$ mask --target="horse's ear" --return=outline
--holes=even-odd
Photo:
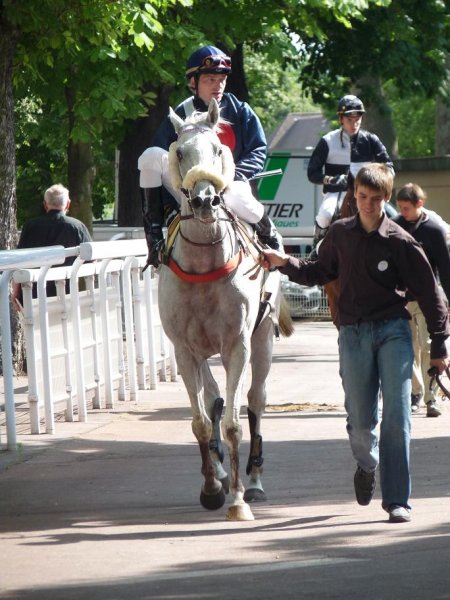
[[[175,131],[177,135],[179,130],[183,124],[183,120],[175,113],[171,107],[169,109],[169,118],[175,130]]]
[[[208,108],[208,119],[214,127],[218,122],[219,121],[220,111],[219,106],[215,98],[211,98]]]

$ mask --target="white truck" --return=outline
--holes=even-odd
[[[261,178],[258,183],[258,198],[265,205],[267,213],[282,236],[286,250],[290,252],[305,254],[311,248],[314,232],[314,221],[322,199],[322,187],[310,183],[307,176],[307,170],[309,155],[291,152],[271,152],[269,156],[265,167],[265,171],[280,169],[283,174]]]
[[[265,166],[265,171],[281,169],[282,174],[273,176],[263,177],[258,181],[258,198],[265,205],[267,213],[282,236],[285,250],[289,253],[304,257],[308,255],[312,248],[315,218],[322,199],[322,188],[309,182],[307,175],[307,168],[310,154],[291,152],[271,152]],[[282,283],[283,292],[291,307],[291,313],[293,317],[329,317],[329,309],[322,289],[317,286],[307,287],[290,282],[286,278]]]

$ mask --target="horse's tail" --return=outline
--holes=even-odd
[[[281,295],[280,304],[279,325],[281,334],[285,337],[290,337],[294,332],[294,326],[292,318],[290,312],[290,307],[288,302],[282,293]]]

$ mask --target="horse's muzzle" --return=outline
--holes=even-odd
[[[196,210],[203,209],[209,210],[217,208],[220,204],[221,200],[220,196],[216,194],[217,195],[204,197],[203,199],[200,195],[195,197],[191,200],[192,208]]]

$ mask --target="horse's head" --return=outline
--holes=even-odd
[[[190,209],[194,213],[194,217],[206,222],[215,220],[221,200],[221,193],[234,178],[234,164],[231,152],[228,147],[222,145],[217,134],[217,130],[220,126],[219,109],[216,99],[211,99],[207,113],[194,113],[184,121],[170,109],[170,118],[179,139],[171,145],[169,153],[169,162],[172,181],[174,187],[183,190],[190,204]]]

